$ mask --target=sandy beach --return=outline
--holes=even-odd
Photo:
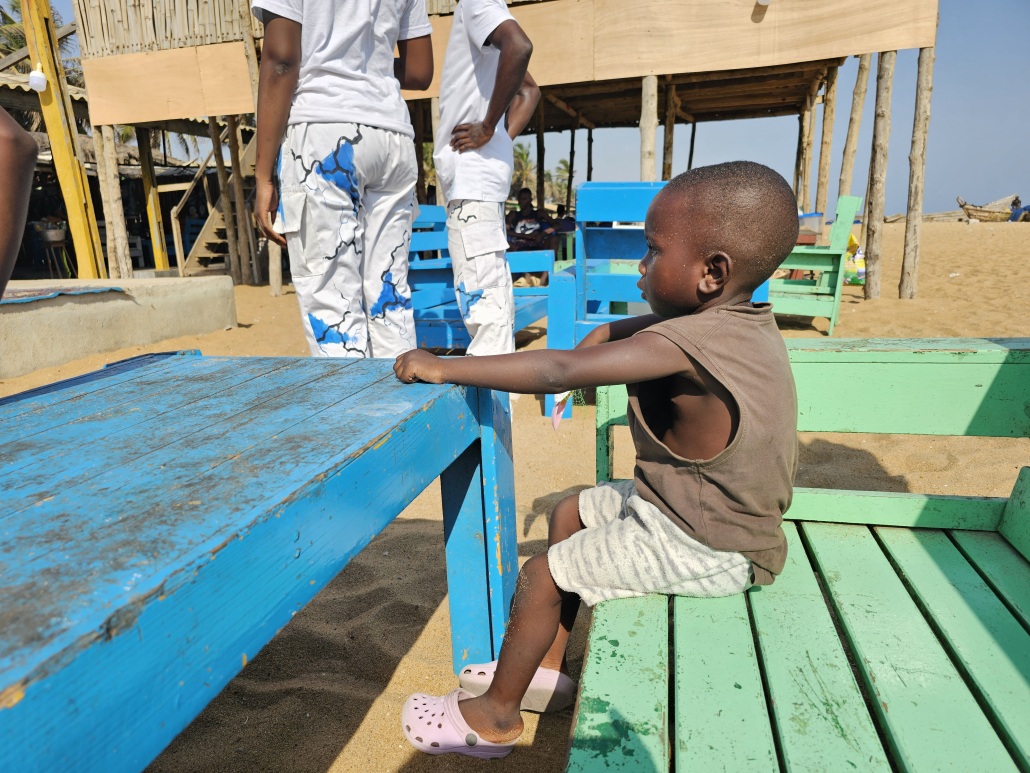
[[[483,762],[450,755],[432,758],[413,751],[399,730],[399,712],[405,698],[416,690],[438,695],[458,685],[451,669],[443,532],[438,484],[433,484],[299,613],[148,768],[153,773],[256,771],[467,771],[483,769]],[[896,299],[905,225],[887,224],[881,300],[864,301],[861,288],[847,288],[835,337],[1030,337],[1030,224],[924,224],[918,300]],[[799,485],[1007,497],[1022,465],[1030,464],[1030,440],[821,434],[803,434]],[[523,560],[545,549],[549,512],[560,499],[594,484],[593,407],[578,407],[556,433],[542,414],[542,400],[527,394],[516,403],[513,419],[519,548]],[[203,336],[184,337],[87,358],[0,382],[0,397],[80,374],[147,351],[198,349],[208,355],[260,356],[303,356],[307,353],[294,294],[272,299],[267,288],[238,287],[236,299],[240,327]],[[491,770],[561,771],[572,720],[572,709],[550,715],[525,714],[526,732],[509,758],[489,765]],[[785,337],[825,336],[826,320],[783,319],[780,326]],[[579,674],[590,610],[584,610],[570,646],[570,670]],[[625,432],[616,441],[616,474],[625,477],[632,472],[632,447]],[[545,347],[546,319],[520,338],[523,348]],[[844,394],[856,406],[875,405],[875,396]]]

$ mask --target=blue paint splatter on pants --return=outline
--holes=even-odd
[[[336,326],[332,326],[316,316],[309,313],[308,318],[310,324],[316,341],[320,344],[337,344],[344,345],[352,341],[352,337],[338,330]]]
[[[335,150],[319,163],[318,172],[321,177],[339,188],[348,192],[355,207],[359,201],[359,195],[357,185],[357,175],[354,164],[354,150],[351,143],[341,138]]]
[[[383,284],[380,295],[369,311],[369,317],[373,318],[381,315],[385,318],[386,311],[390,308],[397,308],[410,309],[412,304],[410,298],[403,296],[396,288],[391,271],[387,271],[382,278]]]
[[[465,289],[463,281],[457,286],[459,310],[463,319],[468,320],[471,308],[484,296],[484,290],[480,290],[468,292]]]

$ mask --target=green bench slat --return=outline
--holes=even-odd
[[[675,660],[675,762],[677,771],[778,771],[778,764],[744,594],[715,599],[675,597],[673,632]]]
[[[997,593],[1009,606],[1026,627],[1030,630],[1030,564],[1000,534],[989,532],[956,531],[949,533],[970,562],[975,565]]]
[[[975,685],[993,716],[995,726],[1025,769],[1030,768],[1030,636],[943,532],[934,530],[915,530],[892,528],[876,528],[877,533],[891,556],[971,682]]]
[[[792,771],[826,771],[835,770],[890,771],[890,766],[853,674],[794,524],[787,522],[783,526],[789,546],[786,567],[772,586],[754,588],[748,594],[757,633],[757,639],[786,769]]]
[[[996,530],[1008,500],[1004,498],[971,497],[890,492],[858,491],[795,487],[792,503],[787,515],[791,520],[842,523],[875,523],[879,525],[933,528]]]
[[[1017,769],[1010,756],[866,526],[803,524],[803,530],[851,646],[879,720],[885,729],[897,764],[905,771],[938,771],[943,770],[996,772]]]
[[[584,662],[577,708],[577,717],[566,771],[582,772],[604,770],[665,773],[669,770],[668,597],[653,595],[599,603],[594,609],[589,648]]]

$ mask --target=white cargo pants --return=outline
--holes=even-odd
[[[275,229],[287,238],[292,278],[311,355],[318,357],[394,357],[417,346],[407,271],[417,169],[413,141],[400,133],[353,123],[293,124],[286,130],[279,162],[280,200]]]
[[[472,341],[466,351],[467,355],[494,355],[514,352],[514,306],[512,280],[506,256],[507,244],[502,203],[467,200],[452,200],[447,207],[448,247],[452,261],[456,297],[460,312]]]

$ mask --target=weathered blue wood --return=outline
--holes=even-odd
[[[114,466],[150,453],[212,424],[247,410],[250,406],[239,401],[239,391],[245,387],[250,394],[260,395],[254,401],[259,402],[313,380],[315,375],[296,360],[283,358],[249,358],[230,368],[223,362],[198,358],[197,367],[189,367],[180,375],[196,385],[198,396],[190,402],[190,427],[167,423],[168,415],[180,409],[181,393],[175,384],[169,383],[169,393],[148,397],[145,405],[137,401],[102,410],[67,424],[0,445],[0,486],[4,487],[5,495],[0,505],[0,514],[18,510],[51,496],[55,489],[77,484]],[[59,461],[71,453],[78,459],[74,465],[66,466]]]
[[[445,231],[433,231],[419,232],[417,231],[412,233],[410,246],[409,247],[410,252],[417,256],[420,252],[446,250],[448,249],[448,238]]]
[[[576,207],[577,222],[643,222],[651,202],[655,196],[667,183],[663,182],[586,182],[577,186]]]
[[[490,623],[494,648],[492,660],[499,655],[500,645],[503,640],[511,602],[519,569],[516,525],[513,454],[509,400],[507,394],[479,389],[479,415],[482,455],[482,495],[484,504],[485,524],[484,530],[489,597]],[[455,662],[455,672],[459,671],[459,664]]]
[[[638,302],[643,302],[641,290],[637,286],[640,275],[591,273],[588,275],[587,300],[594,300]]]
[[[463,664],[487,662],[495,659],[499,641],[495,645],[491,624],[490,592],[488,574],[482,570],[487,564],[487,544],[484,520],[481,445],[474,442],[441,476],[441,485],[447,565],[448,600],[452,635],[452,663],[456,674]]]
[[[183,439],[72,486],[56,487],[46,501],[0,519],[0,770],[140,770],[337,571],[429,483],[480,438],[477,389],[397,383],[388,361],[301,360],[316,378],[254,405],[244,384],[238,391],[241,412],[188,434]],[[191,407],[184,407],[166,420],[191,431]],[[479,652],[482,646],[458,631],[454,647]],[[487,565],[481,560],[470,562],[486,588]],[[483,595],[478,615],[489,620],[489,599]],[[106,437],[100,404],[94,429]],[[230,370],[240,361],[217,358]],[[482,479],[470,481],[473,494],[482,487]]]

